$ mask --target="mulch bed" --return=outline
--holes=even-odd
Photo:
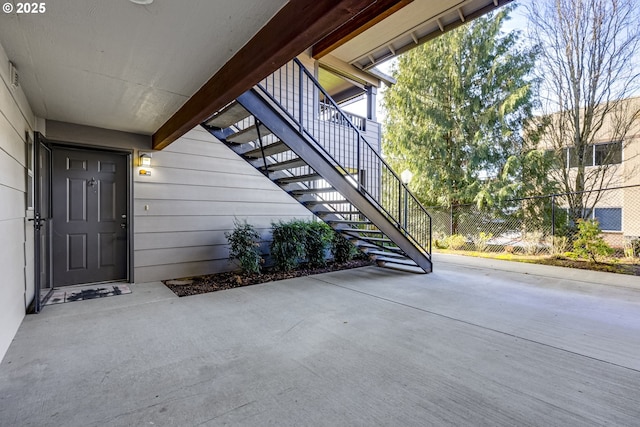
[[[547,258],[536,261],[536,263],[548,265],[567,267],[587,270],[608,272],[631,275],[640,276],[640,265],[636,264],[612,263],[593,263],[582,260],[575,260],[564,258]]]
[[[287,272],[276,271],[267,269],[261,274],[251,275],[243,275],[236,272],[229,272],[199,276],[162,281],[165,285],[180,297],[184,296],[195,295],[257,284],[323,273],[348,269],[366,266],[375,264],[370,259],[357,259],[344,263],[328,263],[325,267],[315,268],[306,268],[303,266],[299,269]]]

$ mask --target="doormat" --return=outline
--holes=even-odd
[[[127,284],[119,284],[115,285],[103,285],[68,289],[61,288],[55,289],[45,303],[45,305],[50,305],[76,301],[94,299],[125,294],[129,294],[132,292]]]

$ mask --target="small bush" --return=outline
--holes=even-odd
[[[311,267],[318,267],[326,265],[326,252],[332,240],[333,231],[330,226],[323,222],[304,222],[305,234],[304,246],[306,258]]]
[[[604,240],[601,235],[601,230],[598,221],[592,220],[585,221],[583,220],[578,220],[578,230],[577,239],[573,242],[574,252],[577,256],[590,260],[595,263],[603,257],[610,255],[613,251]]]
[[[352,260],[357,253],[357,248],[348,240],[343,236],[337,232],[334,232],[332,237],[331,246],[331,251],[335,262],[340,263],[344,263]]]
[[[481,232],[478,235],[473,238],[473,240],[475,247],[477,251],[484,252],[487,250],[488,246],[488,241],[493,238],[493,234],[489,233]]]
[[[568,247],[568,238],[565,236],[556,236],[547,238],[546,242],[550,255],[555,257],[560,256],[567,251]]]
[[[238,261],[241,269],[244,274],[255,274],[260,273],[260,265],[264,262],[259,250],[259,244],[260,236],[253,226],[249,224],[245,220],[241,222],[235,218],[234,223],[234,228],[232,232],[224,232],[230,247],[230,259]]]
[[[625,241],[624,246],[624,253],[625,257],[632,258],[640,257],[640,241],[639,237],[634,239]]]
[[[524,246],[524,250],[526,255],[536,255],[540,252],[541,248],[541,243],[543,239],[543,233],[536,231],[532,232],[525,232],[523,238]]]
[[[444,239],[443,244],[448,248],[452,250],[457,250],[461,248],[466,244],[466,240],[465,236],[458,234],[454,234]]]
[[[285,223],[281,221],[277,223],[272,223],[272,241],[270,247],[272,257],[276,268],[282,271],[289,271],[295,268],[305,256],[305,244],[307,232],[305,222],[295,220]]]

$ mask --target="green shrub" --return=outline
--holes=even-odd
[[[565,236],[558,236],[554,237],[552,236],[547,238],[546,242],[550,255],[555,257],[562,256],[563,253],[567,251],[568,247],[568,238]]]
[[[475,236],[473,240],[477,251],[484,252],[487,250],[488,246],[488,242],[492,237],[493,239],[493,234],[491,233],[480,232],[477,236]]]
[[[318,267],[326,265],[326,250],[328,249],[332,239],[333,230],[330,226],[323,222],[304,222],[305,232],[305,237],[304,246],[306,258],[311,267]]]
[[[357,248],[348,240],[342,235],[337,232],[334,232],[332,237],[331,246],[331,251],[335,262],[340,263],[344,263],[352,260],[357,253]]]
[[[305,256],[306,226],[305,221],[294,220],[286,223],[281,221],[272,224],[272,241],[270,247],[272,257],[276,268],[282,271],[289,271],[295,268]]]
[[[633,258],[640,257],[640,241],[639,237],[631,240],[625,241],[624,246],[624,252],[625,256],[629,258]]]
[[[241,222],[235,218],[234,223],[234,228],[232,232],[224,232],[230,247],[230,259],[238,261],[241,269],[244,274],[255,274],[260,273],[260,265],[264,262],[259,250],[259,244],[260,236],[253,226],[249,224],[245,220]]]
[[[596,220],[590,220],[586,221],[582,220],[578,220],[578,230],[577,239],[573,242],[574,252],[577,256],[590,260],[595,263],[598,262],[598,258],[609,256],[613,251],[604,240],[601,235],[601,231],[599,224]]]
[[[448,248],[452,250],[457,250],[461,248],[466,244],[466,240],[465,236],[458,234],[454,234],[444,239],[443,244]]]

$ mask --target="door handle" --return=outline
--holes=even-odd
[[[29,218],[28,221],[33,221],[34,223],[33,225],[35,230],[40,230],[43,224],[43,222],[47,220],[46,218],[42,218],[39,213],[35,213],[37,214],[34,214],[34,218]]]

